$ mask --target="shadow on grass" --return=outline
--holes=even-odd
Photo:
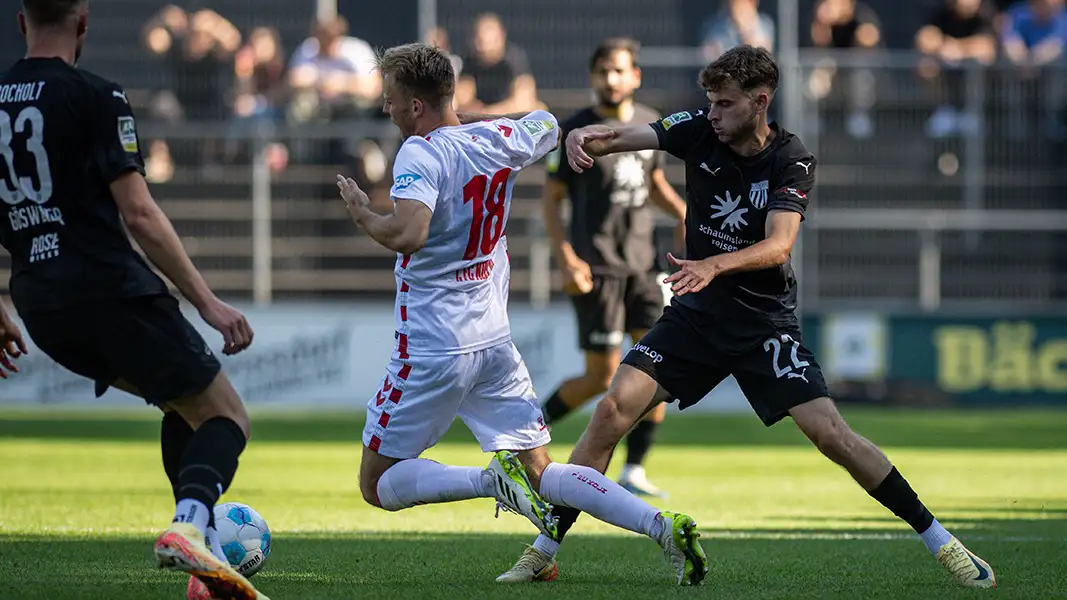
[[[843,411],[853,428],[880,445],[895,447],[974,449],[1067,449],[1067,411],[896,411],[844,407]],[[159,424],[147,407],[144,412],[123,414],[0,412],[0,438],[12,438],[155,441],[159,435]],[[751,414],[688,414],[670,415],[657,434],[657,443],[662,445],[720,447],[725,446],[810,446],[789,420],[767,429]],[[362,415],[350,413],[252,416],[255,441],[280,442],[359,442],[363,421]],[[588,414],[575,414],[552,429],[554,441],[561,444],[574,444],[588,422]],[[441,442],[474,442],[472,435],[457,421]]]
[[[934,561],[915,537],[898,527],[854,532],[825,529],[766,531],[708,532],[703,544],[711,560],[711,573],[700,590],[677,589],[655,543],[638,537],[576,535],[567,541],[560,555],[561,579],[555,583],[508,587],[506,593],[492,580],[518,556],[530,536],[507,535],[368,533],[325,535],[278,532],[266,569],[252,580],[274,599],[364,598],[387,599],[547,598],[608,599],[663,597],[770,598],[969,598]],[[183,597],[185,578],[153,569],[150,538],[33,536],[0,536],[0,598],[100,600]],[[992,563],[1001,583],[998,598],[1062,598],[1062,576],[1051,558],[1064,543],[1064,535],[1020,539],[1019,535],[1037,530],[1036,522],[1018,521],[977,522],[964,536],[971,548]]]

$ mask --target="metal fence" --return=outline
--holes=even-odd
[[[794,263],[799,271],[804,309],[864,308],[917,310],[1034,308],[1044,310],[1067,307],[1067,208],[1063,173],[1067,162],[1062,69],[1051,69],[1027,80],[1012,68],[942,67],[935,78],[921,72],[919,58],[912,54],[825,54],[803,51],[783,63],[783,82],[775,115],[820,157],[819,182]],[[154,192],[211,285],[228,295],[264,303],[287,298],[388,296],[393,292],[392,257],[355,229],[335,197],[334,173],[362,173],[374,187],[379,202],[387,202],[388,169],[398,141],[391,124],[380,119],[306,124],[169,121],[142,117],[140,127]],[[513,215],[508,233],[514,268],[514,297],[541,305],[561,293],[537,214],[543,168],[526,169],[516,186]],[[702,57],[694,49],[644,48],[645,73],[671,73],[662,81],[693,81]],[[686,107],[701,96],[694,84],[683,87],[646,86],[640,98],[664,111]],[[562,118],[589,101],[585,89],[542,90],[541,99]],[[669,180],[682,190],[685,170],[672,158],[666,168]],[[0,257],[0,286],[7,286],[9,261]],[[161,153],[170,156],[169,168],[152,161]]]

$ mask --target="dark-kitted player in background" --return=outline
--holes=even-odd
[[[788,416],[826,457],[842,467],[876,500],[915,529],[932,555],[965,587],[994,588],[996,579],[989,565],[968,550],[936,521],[910,486],[879,448],[853,431],[838,412],[813,354],[804,347],[796,314],[797,282],[789,260],[814,185],[816,161],[797,137],[767,120],[767,110],[778,86],[779,68],[768,51],[743,45],[730,50],[702,70],[699,80],[710,104],[703,108],[676,113],[654,123],[614,126],[594,125],[570,132],[566,145],[569,163],[577,173],[593,167],[595,156],[662,148],[685,162],[687,187],[686,259],[669,258],[679,270],[669,277],[675,297],[663,316],[625,357],[607,394],[601,401],[569,461],[605,471],[616,443],[645,413],[667,399],[677,399],[683,409],[700,401],[727,376],[733,375],[758,416],[769,426]],[[556,507],[560,539],[578,516],[573,509]],[[702,579],[701,560],[688,560],[683,574],[693,585]],[[550,556],[537,563],[524,554],[531,580],[554,560]],[[700,547],[693,538],[688,545],[695,553]]]
[[[561,147],[550,156],[543,202],[545,225],[563,276],[564,290],[571,296],[576,311],[580,347],[585,355],[585,373],[563,382],[544,404],[545,422],[552,424],[607,390],[619,362],[624,334],[638,341],[661,316],[667,298],[655,268],[656,248],[654,241],[655,218],[652,203],[678,219],[680,229],[685,217],[685,204],[666,179],[662,167],[662,153],[649,150],[598,157],[593,167],[581,174],[569,168]],[[582,110],[561,125],[564,133],[593,124],[615,126],[630,122],[647,123],[660,117],[656,111],[633,100],[641,81],[637,42],[627,38],[608,38],[599,44],[590,59],[590,80],[597,104]],[[652,410],[627,436],[627,456],[618,482],[634,494],[662,496],[661,491],[647,479],[643,465],[657,427],[666,414],[664,405]],[[562,199],[568,198],[571,206],[570,235],[566,237],[560,211]]]
[[[190,572],[189,596],[246,599],[265,598],[228,564],[211,529],[213,506],[232,481],[249,434],[249,416],[208,345],[181,313],[178,302],[130,244],[123,222],[148,257],[196,308],[203,319],[225,337],[224,355],[239,353],[252,343],[253,333],[243,315],[217,298],[192,264],[172,226],[153,199],[146,184],[135,120],[122,87],[75,67],[85,41],[89,0],[23,0],[19,22],[28,44],[28,54],[0,76],[0,210],[0,242],[12,257],[11,295],[15,306],[33,342],[55,361],[75,373],[95,381],[98,396],[112,386],[140,396],[164,411],[161,437],[163,461],[177,503],[173,522],[154,544],[159,565]],[[18,328],[0,305],[0,354],[16,355],[26,349]]]

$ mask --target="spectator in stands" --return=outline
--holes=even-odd
[[[284,79],[285,63],[281,41],[277,30],[272,27],[257,27],[250,34],[247,42],[236,54],[235,63],[234,115],[239,118],[261,118],[273,120],[281,116],[280,110],[284,107],[287,92]]]
[[[939,105],[927,124],[927,133],[932,137],[939,138],[960,132],[975,133],[980,122],[979,106],[968,107],[965,100],[966,88],[965,72],[960,68],[970,63],[990,66],[996,59],[996,39],[991,14],[983,8],[982,0],[946,0],[944,4],[933,12],[927,22],[916,34],[916,47],[924,56],[919,69],[920,75],[933,86]]]
[[[231,23],[213,10],[202,9],[190,14],[176,6],[170,5],[163,8],[145,27],[145,43],[151,53],[169,59],[172,63],[175,91],[182,114],[188,120],[212,120],[225,118],[227,114],[222,92],[230,86],[225,79],[232,59],[241,42],[241,34]]]
[[[228,117],[224,91],[229,88],[228,74],[234,54],[241,42],[241,34],[234,25],[213,10],[203,9],[190,13],[174,5],[168,5],[146,23],[143,32],[145,45],[152,54],[165,58],[170,62],[173,79],[173,103],[165,99],[155,105],[172,107],[161,115],[172,120],[222,120]],[[166,150],[166,143],[149,145],[160,150],[158,161],[168,161],[173,156],[180,162],[200,162],[201,166],[213,164],[217,153],[218,140],[208,139],[201,142],[202,151],[198,153],[183,146],[182,152]],[[167,165],[157,165],[158,173],[162,174],[174,171]]]
[[[463,59],[452,51],[448,31],[441,27],[434,27],[427,31],[424,42],[430,45],[448,51],[457,79],[462,72],[463,68]]]
[[[266,125],[258,133],[269,134],[272,129],[271,125],[282,117],[288,89],[285,84],[285,58],[279,33],[274,27],[256,27],[248,36],[247,43],[237,51],[234,66],[235,81],[233,93],[233,112],[235,119],[234,134],[227,145],[226,160],[233,163],[240,148],[248,145],[238,143],[238,136],[243,137],[255,133],[254,125]],[[272,143],[267,150],[272,158],[272,166],[276,171],[284,167],[287,152],[282,144]],[[247,161],[248,156],[241,159]]]
[[[705,58],[709,62],[713,61],[728,49],[741,45],[748,45],[765,48],[770,51],[774,52],[775,26],[774,21],[769,15],[758,11],[758,0],[730,0],[718,13],[706,22],[703,30],[702,41]]]
[[[834,49],[875,49],[881,45],[882,39],[879,20],[875,11],[868,6],[855,0],[821,0],[816,7],[811,32],[812,42],[817,48]],[[850,113],[847,123],[848,132],[855,138],[867,138],[874,134],[874,125],[869,113],[876,100],[874,73],[868,69],[858,68],[849,70],[847,98]],[[813,71],[811,88],[822,88],[822,94],[828,93],[837,78],[837,66],[831,57],[821,68]]]
[[[354,118],[378,112],[382,89],[381,77],[375,69],[375,53],[368,43],[360,39],[348,36],[348,23],[342,16],[332,20],[316,23],[311,36],[295,51],[290,63],[289,82],[294,95],[289,115],[297,122],[305,122],[316,118],[335,119]]]
[[[478,16],[475,21],[471,55],[463,59],[463,71],[458,80],[455,98],[456,110],[493,114],[503,114],[532,110],[539,107],[535,79],[531,73],[526,55],[520,47],[508,42],[505,27],[497,15],[488,13]]]
[[[1059,116],[1064,101],[1064,48],[1067,43],[1067,10],[1064,6],[1064,0],[1022,0],[1011,7],[1005,16],[1002,34],[1005,55],[1016,68],[1014,72],[1021,78],[1020,85],[1009,86],[1010,100],[1013,105],[1011,131],[1013,137],[1021,138],[1028,135],[1028,116],[1032,113],[1044,113],[1043,131],[1047,137],[1056,139],[1064,137],[1065,127]]]
[[[342,16],[328,21],[316,22],[311,35],[295,52],[290,62],[289,82],[292,96],[288,112],[288,119],[293,123],[326,122],[341,120],[367,120],[381,117],[382,78],[375,67],[376,54],[367,42],[348,35],[348,23]],[[364,190],[374,188],[383,180],[385,173],[385,160],[377,141],[369,139],[334,139],[325,144],[316,152],[294,151],[305,161],[343,166],[347,169],[355,166],[354,176]]]

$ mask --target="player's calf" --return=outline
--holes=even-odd
[[[193,524],[202,536],[206,534],[214,505],[231,483],[236,473],[239,458],[247,443],[249,428],[248,414],[225,374],[219,373],[214,380],[203,392],[191,397],[168,401],[167,405],[183,418],[195,430],[182,455],[176,495],[177,503],[174,521]]]
[[[914,529],[930,553],[966,587],[995,587],[995,577],[989,565],[968,550],[942,526],[921,501],[910,485],[877,446],[851,430],[829,398],[820,398],[792,408],[790,412],[798,426],[823,454],[847,470],[869,495]]]
[[[571,463],[589,466],[603,472],[607,468],[613,451],[623,437],[644,414],[662,401],[657,384],[649,375],[624,363],[619,368],[608,392],[598,404],[588,426],[576,446],[570,458]]]

